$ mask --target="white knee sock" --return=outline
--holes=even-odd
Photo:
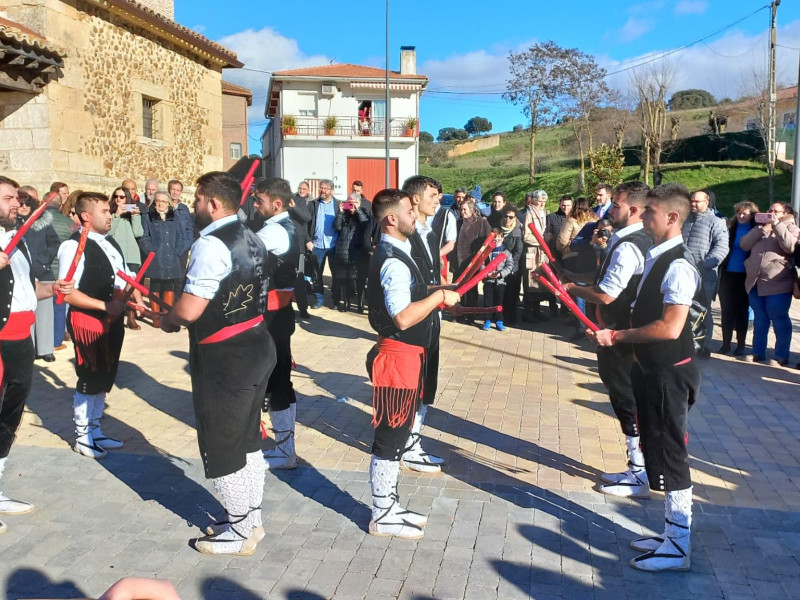
[[[294,413],[295,415],[294,403],[287,409],[279,411],[270,410],[269,413],[272,424],[272,428],[277,446],[273,455],[277,456],[294,457],[295,453],[295,443],[294,438],[295,426]]]
[[[251,489],[252,485],[247,466],[228,475],[213,479],[214,488],[221,497],[221,503],[226,512],[232,529],[243,538],[248,538],[255,527],[254,525],[255,517],[250,514]]]
[[[372,495],[372,519],[377,520],[391,513],[391,511],[396,501],[395,494],[397,486],[399,470],[399,461],[385,459],[381,459],[373,455],[370,464],[370,480]]]
[[[692,489],[691,485],[688,489],[673,491],[668,491],[665,496],[665,508],[667,523],[665,532],[667,536],[672,538],[677,541],[682,538],[686,539],[687,545],[690,533],[690,529],[692,520]]]
[[[6,465],[7,461],[7,457],[3,457],[5,458],[0,458],[0,484],[2,484],[2,477],[5,470]],[[2,493],[2,488],[0,488],[0,499],[4,498],[3,494]]]
[[[640,445],[640,436],[626,436],[626,444],[629,460],[632,466],[640,468],[644,468],[644,457]]]
[[[89,396],[89,405],[88,416],[93,437],[101,437],[100,426],[105,406],[105,401],[106,393],[102,393]]]
[[[91,434],[89,424],[91,411],[89,410],[93,405],[93,396],[75,392],[73,400],[74,421],[76,429],[76,434],[79,439],[84,437],[89,438]]]
[[[266,466],[261,451],[246,454],[246,468],[249,473],[249,478],[250,492],[248,504],[253,521],[254,528],[262,525],[261,504],[262,506],[265,481]]]

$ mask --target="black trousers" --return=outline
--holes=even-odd
[[[193,342],[190,346],[190,364],[193,400],[200,453],[207,478],[217,478],[236,472],[245,466],[247,453],[259,451],[261,442],[260,423],[261,409],[269,377],[275,364],[275,347],[264,323],[239,335],[219,343],[202,345]]]
[[[437,314],[434,323],[431,338],[431,344],[426,352],[426,357],[423,375],[423,384],[422,403],[426,405],[432,405],[435,399],[438,387],[438,381],[441,322]]]
[[[70,313],[67,323],[67,328],[72,338],[76,358],[75,369],[78,380],[76,386],[76,391],[83,394],[92,395],[110,391],[116,378],[122,346],[124,339],[124,321],[121,316],[111,323],[107,334],[101,336],[84,344],[80,336],[76,335],[72,319],[80,317],[75,313]],[[88,360],[89,355],[94,360]]]
[[[660,370],[644,372],[638,363],[634,363],[631,373],[631,378],[636,399],[641,435],[641,442],[650,488],[666,492],[686,489],[692,486],[687,446],[688,412],[696,400],[700,385],[700,371],[693,359],[684,365],[667,367]]]
[[[291,305],[269,314],[270,322],[268,329],[275,345],[276,362],[268,381],[265,404],[273,411],[280,411],[288,409],[290,405],[296,403],[296,396],[291,379],[292,362],[291,337],[295,330],[294,310]]]
[[[720,275],[719,297],[721,309],[721,324],[723,341],[730,343],[734,330],[737,335],[737,341],[744,343],[748,328],[748,313],[749,305],[748,294],[745,287],[746,273],[722,271]]]
[[[633,365],[633,353],[629,346],[621,345],[617,347],[597,347],[598,369],[600,377],[608,392],[610,401],[615,414],[619,421],[623,432],[627,436],[639,436],[639,429],[637,423],[637,411],[631,379],[631,369]]]
[[[520,289],[522,284],[521,271],[517,271],[506,277],[506,286],[504,291],[502,304],[504,320],[507,324],[516,322],[517,318],[517,306],[519,302]]]
[[[0,356],[4,369],[2,383],[0,390],[0,458],[7,457],[14,440],[23,415],[26,400],[31,390],[34,355],[34,346],[31,338],[18,341],[0,341]]]

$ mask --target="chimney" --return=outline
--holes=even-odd
[[[401,46],[401,66],[400,73],[404,75],[416,75],[416,50],[414,46]]]

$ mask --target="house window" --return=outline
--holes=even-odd
[[[158,128],[159,124],[157,118],[157,110],[158,100],[144,96],[142,98],[142,135],[147,138],[156,139],[159,132]]]
[[[746,121],[746,130],[751,131],[758,130],[760,129],[759,124],[759,122],[757,118],[751,118]]]
[[[782,124],[783,128],[788,129],[795,129],[795,116],[796,116],[794,112],[785,112],[782,117]]]
[[[297,115],[307,117],[317,117],[317,95],[314,93],[298,93],[296,97],[296,107]]]
[[[230,158],[234,160],[239,160],[242,156],[242,143],[230,143]]]

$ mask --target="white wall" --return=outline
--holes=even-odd
[[[317,116],[321,118],[333,115],[339,117],[357,117],[359,103],[365,100],[380,101],[385,100],[384,91],[379,89],[352,89],[348,83],[336,81],[337,91],[333,97],[321,96],[321,90],[322,82],[298,81],[282,82],[281,102],[283,114],[296,115],[298,107],[297,96],[303,92],[317,92]],[[390,91],[390,118],[418,118],[417,109],[417,92],[409,91]],[[275,117],[279,120],[280,116]]]

